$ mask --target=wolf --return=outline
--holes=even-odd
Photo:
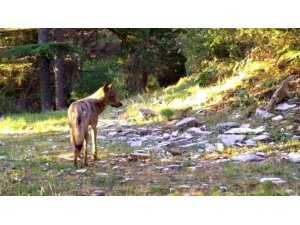
[[[92,155],[94,160],[97,160],[97,149],[96,144],[97,128],[98,116],[105,110],[106,106],[110,106],[118,108],[123,105],[118,98],[116,92],[112,88],[113,83],[107,83],[100,88],[93,94],[83,99],[78,100],[74,102],[69,106],[68,113],[68,122],[70,130],[70,139],[73,151],[74,151],[74,161],[73,159],[74,166],[77,166],[77,161],[78,157],[81,158],[80,153],[83,146],[83,162],[84,166],[88,166],[87,159],[87,150],[89,139],[89,134],[88,127],[91,126],[92,130]]]

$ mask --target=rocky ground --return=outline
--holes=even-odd
[[[201,115],[187,117],[182,119],[139,126],[128,123],[112,114],[108,124],[100,118],[99,122],[97,139],[100,152],[101,160],[94,162],[89,159],[89,167],[73,168],[72,163],[73,154],[70,150],[69,138],[66,133],[59,135],[55,133],[50,135],[27,137],[17,134],[8,138],[1,138],[0,147],[0,159],[2,163],[0,180],[3,184],[0,190],[2,195],[25,195],[29,194],[38,195],[92,195],[96,196],[107,195],[300,195],[300,180],[299,123],[297,119],[299,108],[297,104],[286,102],[277,106],[272,114],[261,109],[257,109],[254,116],[245,121],[249,123],[239,122],[244,120],[237,120],[239,114],[234,114],[231,121],[226,120],[213,125],[201,119]]]

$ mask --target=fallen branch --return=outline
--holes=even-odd
[[[285,79],[274,93],[271,98],[271,99],[268,104],[263,108],[267,111],[270,111],[273,107],[285,98],[287,97],[290,98],[294,95],[292,93],[288,92],[288,88],[289,82],[295,78],[295,75],[290,75],[285,78]]]

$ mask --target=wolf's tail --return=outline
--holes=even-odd
[[[86,112],[82,110],[81,111],[80,105],[74,105],[70,107],[68,113],[69,123],[72,130],[72,132],[75,148],[77,151],[81,151],[82,147],[83,147],[84,137],[84,129],[85,131],[84,123],[84,119],[86,115]]]

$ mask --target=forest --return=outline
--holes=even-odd
[[[86,29],[68,28],[1,28],[0,33],[0,163],[0,195],[220,195],[299,195],[300,185],[300,118],[300,29],[292,28],[109,28]],[[89,167],[73,168],[67,113],[70,104],[93,94],[101,87],[113,83],[113,89],[124,106],[117,108],[107,107],[99,117],[97,143],[99,150],[99,161],[89,160]]]

